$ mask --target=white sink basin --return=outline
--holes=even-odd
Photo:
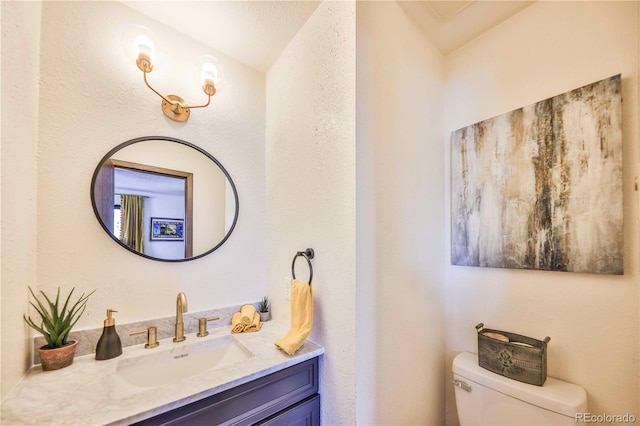
[[[162,350],[162,346],[156,349],[148,349],[149,353],[120,361],[116,368],[116,392],[126,395],[177,382],[187,377],[247,360],[255,355],[241,344],[231,334],[200,341],[177,343],[169,343],[176,346],[169,349]],[[152,352],[159,349],[161,352]]]

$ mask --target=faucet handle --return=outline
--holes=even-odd
[[[147,343],[145,344],[145,348],[149,349],[150,348],[154,348],[158,346],[159,346],[159,342],[157,340],[157,327],[153,326],[154,327],[150,327],[146,330],[139,331],[131,333],[130,332],[130,336],[145,334],[146,332],[147,336]]]
[[[218,320],[221,318],[217,317],[211,317],[207,318],[206,317],[202,318],[199,318],[199,330],[197,334],[197,337],[204,337],[208,335],[209,333],[207,330],[207,325],[208,321]]]

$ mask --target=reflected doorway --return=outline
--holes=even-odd
[[[110,231],[117,240],[122,240],[121,230],[118,229],[121,196],[126,194],[142,196],[144,200],[143,230],[144,238],[144,254],[153,257],[168,259],[182,259],[191,257],[193,249],[193,231],[192,227],[193,209],[193,173],[186,172],[120,160],[112,159],[104,163],[102,174],[106,181],[102,186],[105,190],[101,197],[103,201],[105,215],[112,216]],[[152,237],[152,218],[173,218],[184,223],[183,234],[184,238],[164,240]]]

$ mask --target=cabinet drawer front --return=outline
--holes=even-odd
[[[262,420],[299,402],[318,392],[318,359],[315,358],[217,394],[138,423],[140,425],[187,425],[191,426],[204,425],[250,425]]]
[[[280,426],[284,425],[291,426],[320,426],[320,395],[316,395],[296,404],[283,412],[277,414],[262,422],[258,423],[259,426]]]

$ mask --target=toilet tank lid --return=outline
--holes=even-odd
[[[566,416],[574,417],[576,413],[587,413],[587,397],[585,389],[578,385],[548,377],[543,386],[536,386],[516,381],[494,373],[479,366],[477,355],[463,351],[455,357],[453,363],[453,372],[458,375],[476,383],[529,403]]]

